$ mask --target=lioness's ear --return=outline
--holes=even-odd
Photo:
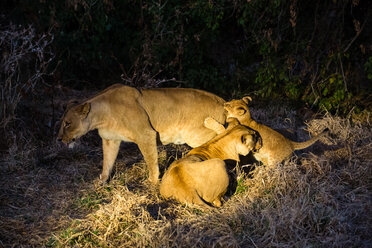
[[[76,110],[79,115],[84,119],[86,118],[90,111],[91,107],[90,103],[84,103],[80,105],[79,105]]]
[[[252,98],[248,96],[246,96],[241,99],[248,105],[250,101],[251,103],[252,99]]]

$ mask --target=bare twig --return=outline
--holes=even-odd
[[[361,28],[360,27],[360,32],[357,32],[355,36],[354,37],[346,47],[343,52],[346,53],[347,51],[356,39],[357,39],[364,28],[364,27],[367,22],[368,18],[367,17],[363,24]]]
[[[347,86],[347,84],[345,76],[342,62],[341,57],[339,52],[338,55],[338,59],[340,64],[341,72],[343,77],[344,87],[344,91],[346,92],[348,91]]]
[[[0,124],[4,127],[8,124],[10,120],[14,119],[17,106],[21,99],[27,93],[36,89],[36,85],[41,82],[45,83],[43,77],[51,74],[47,72],[49,63],[55,57],[49,46],[53,40],[53,35],[49,33],[37,37],[32,25],[26,28],[21,26],[10,25],[5,27],[0,27],[0,44],[2,51],[2,56],[0,64],[0,81],[1,101]]]

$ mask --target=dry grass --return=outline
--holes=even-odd
[[[372,243],[371,236],[371,184],[372,136],[368,119],[364,124],[325,114],[321,118],[310,120],[307,124],[307,130],[314,135],[327,127],[331,130],[330,135],[306,150],[298,152],[288,161],[273,168],[258,166],[249,173],[242,166],[231,170],[231,175],[237,183],[237,188],[231,186],[224,205],[218,209],[206,211],[162,199],[157,189],[146,183],[146,166],[136,146],[131,144],[123,144],[115,168],[114,175],[109,184],[101,186],[97,179],[101,166],[102,153],[95,132],[83,138],[78,149],[70,150],[53,145],[37,147],[30,142],[21,147],[13,145],[2,158],[0,170],[0,246],[9,247],[49,246],[56,247],[251,247],[370,247]],[[273,108],[256,108],[252,110],[254,117],[275,128],[293,129],[297,140],[307,139],[308,135],[294,110],[282,106]],[[165,170],[172,160],[188,151],[186,146],[159,147],[161,171]]]

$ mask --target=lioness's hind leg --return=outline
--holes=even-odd
[[[103,167],[102,172],[100,176],[100,178],[102,182],[106,182],[108,179],[110,175],[115,161],[118,153],[121,141],[116,140],[112,140],[102,139],[103,153]]]
[[[204,126],[214,131],[218,134],[219,134],[225,131],[225,129],[223,125],[222,124],[218,122],[214,119],[210,117],[207,117],[204,121]]]

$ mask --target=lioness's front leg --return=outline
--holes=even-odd
[[[121,141],[119,140],[111,140],[103,139],[102,137],[103,155],[103,169],[100,178],[102,182],[106,182],[108,179],[110,175],[115,161],[118,154],[119,149]]]
[[[153,132],[148,132],[146,137],[140,141],[136,142],[143,156],[148,168],[149,172],[149,176],[148,180],[153,184],[157,184],[159,176],[158,157],[157,147],[156,140],[156,133],[155,131]]]

